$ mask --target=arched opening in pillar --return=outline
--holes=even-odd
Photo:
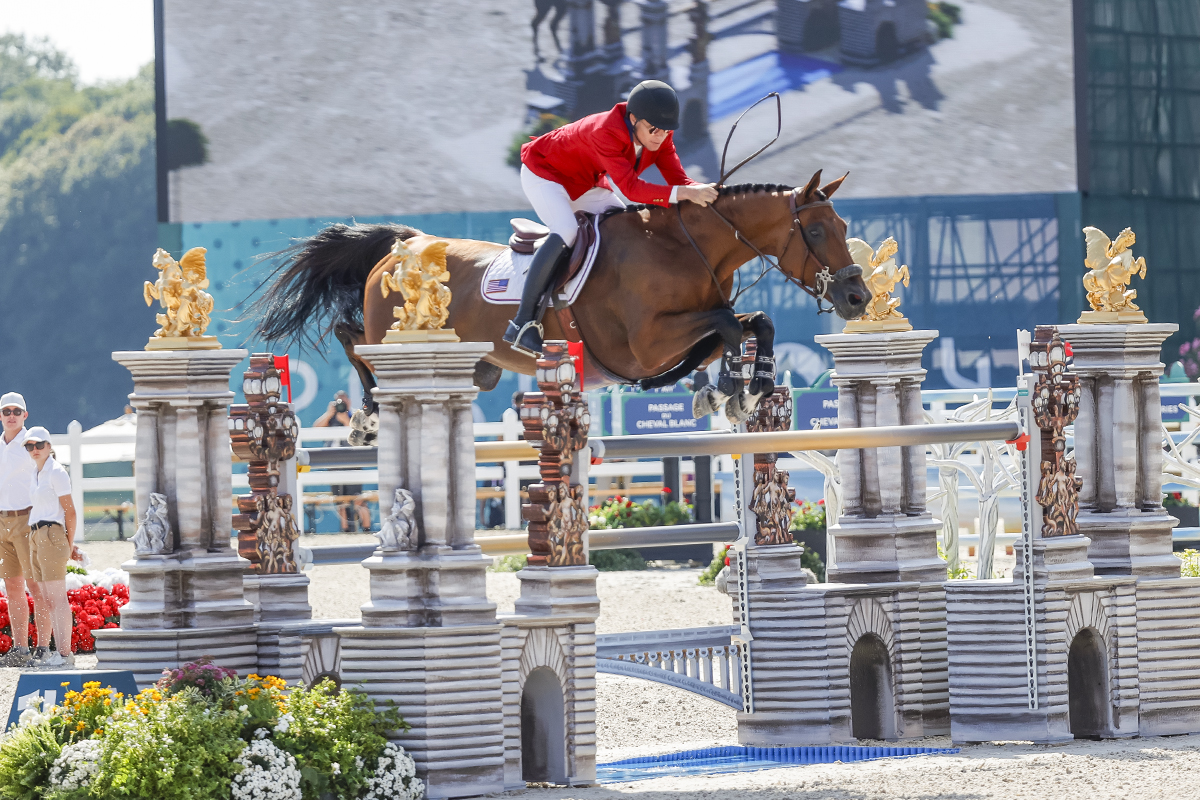
[[[1067,668],[1068,673],[1069,727],[1075,738],[1098,739],[1104,735],[1108,727],[1108,660],[1103,638],[1095,629],[1090,627],[1082,629],[1072,640],[1068,654]]]
[[[865,634],[855,643],[850,660],[850,689],[852,733],[855,738],[862,739],[888,740],[896,738],[894,702],[890,658],[887,646],[880,637],[874,634]]]
[[[524,781],[566,784],[566,742],[564,696],[558,677],[549,667],[540,667],[531,671],[526,680],[521,699],[521,741],[522,777]]]
[[[686,103],[682,118],[681,132],[683,139],[690,141],[702,139],[707,133],[707,124],[702,100],[692,99]]]
[[[895,60],[900,54],[899,42],[895,25],[891,22],[883,22],[876,31],[875,44],[875,55],[880,63],[887,63]]]
[[[836,44],[840,41],[840,25],[836,3],[831,2],[813,9],[807,18],[804,28],[802,46],[803,51],[812,51],[821,50]]]

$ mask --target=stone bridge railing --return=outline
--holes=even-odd
[[[597,635],[597,672],[629,676],[657,682],[692,692],[740,710],[744,707],[741,692],[738,647],[731,638],[738,630],[738,626],[717,626],[703,628]]]

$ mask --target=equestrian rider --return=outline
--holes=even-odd
[[[647,80],[634,87],[625,102],[616,104],[610,111],[594,114],[535,138],[521,148],[521,185],[538,216],[551,232],[537,250],[531,264],[517,313],[502,338],[515,350],[538,358],[541,354],[543,334],[538,313],[543,295],[548,288],[561,257],[569,251],[577,236],[576,210],[596,214],[631,203],[665,206],[686,200],[705,206],[715,200],[718,192],[713,184],[698,184],[687,177],[673,145],[672,132],[678,127],[679,103],[675,91],[663,81]],[[668,185],[648,183],[638,176],[654,164]]]

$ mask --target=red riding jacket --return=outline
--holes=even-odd
[[[630,202],[667,206],[673,186],[696,184],[685,173],[673,144],[673,136],[669,133],[657,151],[645,149],[637,156],[631,127],[627,123],[626,103],[619,103],[610,111],[591,115],[540,136],[522,146],[521,162],[538,176],[562,185],[573,201],[594,187],[611,189],[610,180]],[[669,185],[664,186],[641,180],[638,176],[653,163]]]

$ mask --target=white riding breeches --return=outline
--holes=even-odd
[[[522,164],[521,173],[521,183],[526,195],[540,219],[552,232],[559,235],[568,246],[572,246],[577,236],[578,224],[574,215],[577,210],[598,214],[608,209],[625,207],[626,203],[612,191],[597,187],[586,192],[573,201],[564,187],[537,175]]]

